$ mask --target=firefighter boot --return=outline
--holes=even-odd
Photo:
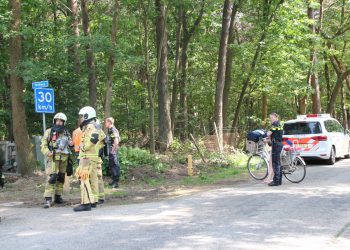
[[[79,206],[74,208],[73,210],[76,212],[87,211],[91,211],[91,204],[80,204]]]
[[[50,208],[52,205],[52,198],[50,197],[45,197],[45,205],[44,203],[43,208]]]
[[[55,200],[53,201],[57,204],[63,204],[64,202],[64,201],[61,196],[62,195],[55,195]]]

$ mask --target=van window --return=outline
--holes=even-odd
[[[322,133],[322,131],[321,126],[319,122],[296,122],[294,123],[286,123],[284,126],[284,135],[292,135],[311,134],[318,134]]]
[[[341,124],[338,122],[334,120],[328,120],[324,122],[325,127],[328,132],[344,132],[344,130]]]

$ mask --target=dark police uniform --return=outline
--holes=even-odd
[[[119,131],[113,126],[112,128],[108,129],[107,137],[106,137],[109,156],[109,166],[111,170],[113,182],[110,185],[117,187],[118,187],[119,180],[120,176],[120,167],[118,157],[118,151],[116,148],[115,152],[112,152],[112,148],[115,140],[116,139],[120,140]]]
[[[280,123],[279,121],[272,122],[272,126],[270,130],[272,132],[271,136],[272,148],[272,165],[274,173],[273,183],[276,184],[281,185],[282,183],[282,170],[280,160],[280,155],[283,147],[282,140],[283,132],[283,128]]]

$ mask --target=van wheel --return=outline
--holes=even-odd
[[[334,165],[336,161],[335,152],[334,146],[333,145],[331,150],[330,157],[327,161],[326,161],[328,165]]]

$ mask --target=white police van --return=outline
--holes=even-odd
[[[310,114],[306,115],[298,115],[296,119],[285,122],[284,126],[283,145],[297,145],[302,148],[301,157],[307,159],[326,159],[328,164],[333,165],[337,159],[342,157],[349,158],[350,156],[350,146],[349,131],[344,129],[342,125],[328,114]]]

